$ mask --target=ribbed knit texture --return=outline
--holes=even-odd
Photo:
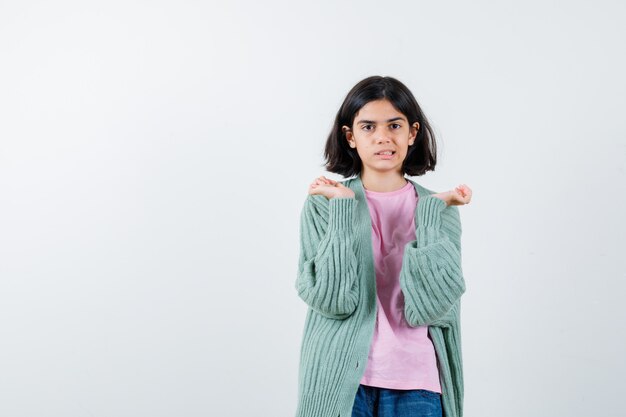
[[[451,238],[442,229],[441,215],[446,206],[444,201],[436,197],[428,196],[419,202],[417,212],[418,220],[416,232],[416,240],[408,244],[405,248],[400,276],[400,283],[405,299],[405,316],[409,324],[414,327],[428,324],[446,315],[466,290],[461,268],[460,241],[460,222],[457,230],[452,230]]]
[[[344,185],[355,191],[355,198],[327,198],[320,195],[308,195],[301,213],[300,234],[300,254],[295,287],[299,296],[309,307],[305,321],[300,354],[298,401],[296,417],[349,417],[368,356],[376,318],[376,282],[371,237],[371,220],[360,176],[343,181]],[[405,317],[411,326],[429,325],[428,330],[437,354],[441,386],[444,417],[463,417],[463,380],[460,326],[460,297],[466,291],[461,266],[461,227],[458,207],[446,205],[441,199],[431,196],[434,192],[407,178],[414,186],[419,196],[416,212],[416,240],[406,244],[400,276],[400,283],[405,300]]]
[[[344,318],[351,314],[356,308],[358,299],[358,283],[356,273],[357,260],[351,246],[354,240],[352,229],[353,212],[357,202],[354,198],[333,198],[328,201],[328,225],[316,224],[311,228],[302,229],[299,276],[295,284],[299,295],[312,309],[328,318],[340,319]],[[304,214],[304,221],[315,222],[313,211],[307,210]],[[321,226],[328,231],[322,233]],[[317,199],[326,197],[317,195]]]

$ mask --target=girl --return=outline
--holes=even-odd
[[[463,382],[460,329],[460,297],[466,291],[461,265],[461,226],[458,205],[470,203],[472,192],[464,183],[447,192],[436,193],[404,176],[419,176],[434,170],[436,163],[436,146],[432,129],[410,90],[393,77],[371,76],[357,83],[348,94],[339,110],[325,147],[326,169],[350,179],[340,182],[321,176],[311,183],[301,214],[298,275],[295,284],[298,295],[308,306],[300,353],[297,417],[381,417],[428,416],[463,417]]]

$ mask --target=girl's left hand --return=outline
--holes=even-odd
[[[453,205],[464,205],[469,203],[471,199],[472,195],[472,190],[465,184],[461,184],[453,190],[441,193],[433,194],[433,196],[441,199],[446,202],[448,206]]]

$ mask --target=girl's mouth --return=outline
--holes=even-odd
[[[377,153],[374,155],[381,159],[392,159],[396,152],[395,151],[392,151],[388,152]]]

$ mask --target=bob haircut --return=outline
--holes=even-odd
[[[409,146],[407,154],[402,166],[402,172],[410,176],[419,176],[424,174],[428,171],[434,171],[436,163],[436,144],[434,134],[430,125],[412,93],[403,83],[393,77],[371,76],[357,83],[348,93],[337,114],[331,131],[326,141],[324,154],[326,170],[347,177],[360,175],[362,168],[362,162],[356,149],[350,148],[344,133],[341,128],[344,124],[352,129],[355,116],[368,102],[380,99],[387,99],[400,112],[407,117],[410,126],[415,122],[419,122],[419,129],[413,145]]]

